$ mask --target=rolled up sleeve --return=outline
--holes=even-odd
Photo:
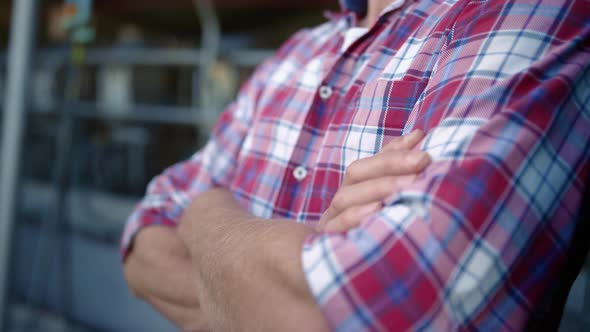
[[[508,30],[481,31],[487,22],[502,22],[502,27],[522,26],[522,11],[516,6],[509,8],[498,4],[479,16],[468,7],[456,24],[453,39],[440,57],[434,74],[414,111],[421,112],[409,129],[420,128],[428,133],[420,148],[432,156],[433,162],[417,180],[386,201],[382,210],[364,220],[360,226],[345,233],[329,233],[310,236],[303,246],[302,261],[309,287],[333,328],[338,331],[471,330],[521,330],[543,291],[555,280],[575,227],[583,188],[588,179],[590,144],[590,25],[572,13],[571,19],[560,17],[559,22],[577,22],[581,24],[563,24],[559,30],[536,24],[546,18],[530,19],[528,27]],[[515,45],[511,51],[499,52],[494,48]],[[587,10],[588,6],[576,1],[577,11]],[[544,3],[540,8],[549,9],[551,5]],[[527,58],[518,53],[526,50]]]
[[[245,137],[256,112],[258,100],[264,89],[265,82],[283,58],[289,53],[306,31],[302,30],[293,36],[281,46],[274,56],[264,62],[257,68],[252,76],[241,88],[236,99],[221,115],[213,129],[210,138],[204,147],[190,158],[170,167],[151,181],[144,197],[134,210],[126,224],[121,241],[121,254],[124,260],[128,254],[134,237],[143,228],[151,225],[176,226],[184,210],[192,201],[195,197],[213,187],[228,187],[234,175],[236,162]]]

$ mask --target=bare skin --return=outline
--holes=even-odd
[[[411,175],[424,169],[431,162],[426,153],[408,150],[424,137],[420,131],[403,139],[396,140],[375,156],[358,162],[347,169],[344,182],[318,230],[298,223],[256,218],[240,208],[233,200],[232,194],[224,189],[215,189],[198,196],[183,214],[178,231],[189,250],[201,303],[202,314],[213,331],[328,331],[329,327],[308,288],[300,258],[302,243],[308,235],[320,233],[326,230],[346,230],[358,225],[363,218],[374,211],[375,201],[379,202],[396,190],[401,182],[411,181]],[[376,180],[380,183],[386,183],[375,190]],[[348,211],[356,211],[355,215]]]
[[[152,226],[141,231],[134,240],[134,248],[127,258],[124,265],[124,271],[129,287],[136,297],[149,303],[165,317],[176,325],[180,330],[188,332],[205,331],[205,323],[200,314],[200,308],[188,249],[182,241],[175,230],[168,227]]]
[[[331,205],[322,218],[318,228],[314,229],[294,223],[272,222],[255,218],[239,208],[231,199],[231,194],[219,189],[202,194],[185,212],[177,232],[165,227],[149,227],[139,233],[134,243],[134,247],[125,264],[125,273],[130,287],[139,298],[148,302],[183,331],[229,331],[255,323],[263,325],[251,326],[253,330],[274,330],[280,326],[282,330],[288,330],[286,324],[292,319],[293,327],[300,329],[302,320],[317,325],[309,326],[313,331],[327,328],[307,288],[299,258],[302,241],[308,235],[315,232],[347,230],[358,225],[364,217],[381,207],[381,200],[394,192],[396,187],[411,180],[429,164],[430,160],[424,153],[410,150],[425,136],[420,132],[415,132],[404,137],[395,139],[378,154],[351,164],[345,173],[343,183]],[[255,321],[251,311],[240,312],[252,303],[260,303],[260,292],[271,295],[267,297],[271,318],[263,315],[269,312],[263,310]],[[285,255],[267,257],[254,253],[258,260],[252,259],[248,251],[280,253]],[[245,242],[259,243],[267,241],[270,248],[248,247]],[[280,306],[291,309],[283,315],[272,310]],[[232,253],[225,253],[225,248],[232,248],[244,254],[239,257]],[[389,190],[382,184],[383,190],[374,190],[376,183],[392,184]],[[252,277],[245,280],[234,277],[244,275],[249,270]],[[223,293],[229,290],[232,303],[228,303]],[[243,271],[237,261],[249,261],[251,265],[244,264]],[[206,252],[214,252],[216,256],[207,258]],[[251,293],[240,294],[241,286]],[[234,307],[238,310],[228,315],[228,309]],[[274,284],[274,289],[266,288],[253,291],[259,287],[269,287]],[[284,269],[277,272],[276,265]],[[232,268],[224,271],[223,266]],[[302,314],[293,316],[294,311]]]
[[[411,183],[419,172],[425,169],[431,161],[427,153],[411,149],[415,147],[424,137],[423,131],[415,131],[401,138],[395,139],[374,156],[353,162],[346,170],[342,184],[332,201],[330,206],[322,216],[318,227],[318,231],[345,231],[359,225],[363,218],[374,213],[382,208],[381,202],[389,196],[397,192],[399,187]]]
[[[363,27],[369,28],[376,22],[379,17],[380,13],[393,1],[391,0],[368,0],[368,4],[367,13],[365,17],[359,19],[358,26]]]
[[[313,228],[305,225],[279,220],[258,219],[242,209],[233,199],[233,195],[225,189],[213,189],[197,197],[184,213],[178,229],[182,239],[187,243],[192,260],[202,312],[211,331],[329,331],[328,325],[308,289],[299,259],[302,244],[306,236],[315,232]]]

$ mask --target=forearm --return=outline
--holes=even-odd
[[[149,226],[139,232],[135,239],[133,247],[125,261],[124,272],[130,288],[137,297],[145,301],[184,332],[206,331],[207,325],[201,314],[192,264],[187,249],[178,236],[175,230],[169,227]]]
[[[274,331],[305,330],[316,331],[327,330],[327,326],[321,313],[308,289],[301,266],[300,255],[303,239],[314,230],[303,225],[279,220],[264,220],[253,217],[240,209],[227,191],[217,190],[200,197],[186,210],[179,229],[181,236],[188,245],[196,275],[198,291],[201,297],[202,310],[213,330],[231,331],[238,330]]]
[[[124,270],[126,278],[130,287],[138,298],[146,300],[154,296],[171,303],[189,306],[198,306],[197,296],[186,290],[196,290],[190,258],[187,249],[182,243],[173,229],[166,227],[151,226],[140,232],[134,242],[134,247],[124,263]]]
[[[149,303],[154,309],[171,322],[178,327],[181,332],[201,332],[210,331],[208,328],[201,311],[197,308],[184,306],[165,301],[157,297],[148,295],[145,301]]]

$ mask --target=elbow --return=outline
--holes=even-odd
[[[130,292],[133,296],[141,300],[145,300],[145,298],[139,290],[139,277],[141,274],[141,263],[140,265],[136,256],[130,253],[123,263],[123,274]]]

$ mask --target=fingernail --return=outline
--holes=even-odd
[[[429,157],[427,153],[422,151],[417,151],[419,152],[413,152],[407,155],[406,160],[410,165],[419,165],[427,161]]]

